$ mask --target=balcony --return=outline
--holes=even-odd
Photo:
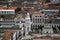
[[[2,22],[0,22],[0,24],[15,24],[15,22],[12,22],[10,21],[11,22],[7,21],[9,22],[4,21]]]
[[[0,14],[15,14],[15,11],[13,10],[0,10]]]
[[[10,28],[14,26],[15,25],[1,25],[0,28],[5,27],[6,28]]]
[[[42,10],[43,12],[49,14],[53,14],[51,13],[55,14],[59,12],[59,10]]]
[[[45,26],[43,25],[55,26],[60,26],[60,23],[56,24],[58,23],[34,23],[31,25],[40,25]]]
[[[6,19],[0,18],[0,21],[14,21],[14,19]]]

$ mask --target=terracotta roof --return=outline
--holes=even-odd
[[[35,17],[36,16],[40,16],[44,14],[40,12],[39,12],[34,12]]]
[[[0,6],[0,10],[3,10],[3,7]]]
[[[5,32],[3,36],[3,40],[9,40],[12,34],[12,32]]]
[[[10,7],[8,8],[12,10],[18,8],[16,7]]]
[[[14,10],[18,7],[13,6],[11,7],[10,7],[7,9]],[[2,10],[6,8],[8,7],[6,7],[0,6],[0,10]]]

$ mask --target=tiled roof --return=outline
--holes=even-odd
[[[40,12],[39,12],[34,12],[35,17],[36,16],[40,16],[44,14]]]
[[[8,8],[12,10],[18,8],[16,7],[10,7]]]
[[[10,10],[14,10],[18,7],[7,7],[9,8],[1,6],[0,5],[0,10],[6,9]]]
[[[12,32],[5,32],[3,36],[3,40],[9,40],[12,34]]]

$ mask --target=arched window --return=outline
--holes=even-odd
[[[46,33],[48,34],[48,30]]]
[[[21,8],[17,8],[16,10],[15,8],[15,13],[19,12],[20,10],[21,12]]]
[[[37,27],[37,25],[34,26]]]
[[[1,17],[2,18],[4,18],[3,14]]]
[[[39,20],[38,18],[38,22],[39,24]]]

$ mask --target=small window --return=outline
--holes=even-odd
[[[6,11],[6,15],[7,14],[10,12]]]
[[[0,11],[0,14],[2,14],[2,11]]]
[[[29,27],[27,29],[29,32]]]
[[[3,10],[2,13],[3,15]]]
[[[40,17],[41,17],[41,16],[40,15]]]
[[[20,21],[16,22],[16,23],[20,23],[18,22]]]
[[[36,15],[35,17],[37,17]]]
[[[46,0],[46,3],[50,2],[50,0]]]
[[[21,21],[21,23],[25,23],[25,21]]]
[[[6,14],[6,11],[5,12]]]
[[[3,14],[1,17],[2,18],[4,18]]]
[[[47,18],[47,16],[44,17]]]
[[[47,34],[49,33],[47,32],[46,32]]]

